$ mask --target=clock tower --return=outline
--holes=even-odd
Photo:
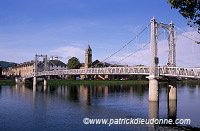
[[[92,50],[89,44],[88,46],[85,53],[85,68],[87,68],[91,67],[92,61]]]

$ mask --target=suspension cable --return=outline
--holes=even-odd
[[[148,25],[137,35],[131,40],[127,43],[121,48],[108,57],[101,62],[104,62],[119,52],[127,46],[134,40],[139,36],[148,28],[150,24]]]
[[[122,61],[126,59],[134,54],[138,52],[144,48],[149,44],[151,43],[149,42],[147,43],[140,48],[129,55],[125,57],[116,63],[118,64]],[[158,37],[165,32],[163,30],[162,32],[158,34]]]
[[[119,52],[127,46],[134,40],[139,36],[148,28],[150,24],[148,25],[137,35],[127,43],[121,48],[112,54],[108,57],[101,62],[103,63],[104,62]],[[143,46],[129,55],[117,62],[117,64],[131,56],[141,50],[149,44],[151,42],[149,42]],[[193,39],[180,33],[176,31],[174,31],[178,34],[180,34],[180,35],[189,39],[195,43],[200,44],[200,42],[198,41],[196,41]],[[183,30],[182,29],[175,26],[176,28],[184,32],[185,32],[191,36],[193,36],[195,38],[199,39],[200,41],[200,39],[191,34],[190,34],[187,32]],[[160,36],[163,32],[158,35]],[[163,26],[165,26],[164,24]]]
[[[142,33],[147,29],[150,24],[146,27],[146,28],[141,31],[138,35],[131,40],[125,45],[114,53],[102,61],[104,62],[105,61],[120,51],[128,45]],[[136,53],[144,48],[149,44],[151,43],[149,42],[147,43],[143,46],[129,55],[117,62],[118,65],[121,61],[122,61],[126,59]],[[180,33],[176,31],[174,31],[178,34],[180,34],[180,35],[189,39],[195,43],[200,44],[200,42],[198,41],[196,41],[193,39]],[[200,40],[200,39],[189,33],[183,30],[182,29],[175,26],[173,26],[180,30],[186,33],[191,36]],[[159,36],[165,31],[161,32],[160,34],[157,35]],[[163,26],[165,26],[164,24]]]
[[[198,41],[193,40],[195,39],[189,38],[189,37],[182,34],[176,31],[176,33],[188,39],[189,39],[195,43],[200,44],[200,42]]]
[[[195,43],[200,44],[200,41],[197,41],[191,38],[180,33],[176,31],[174,31],[178,34],[179,34],[184,37],[188,39],[189,39]],[[180,30],[190,35],[191,36],[200,40],[200,39],[189,33],[183,30],[182,29],[175,26],[173,27],[175,27],[179,30]],[[163,26],[167,28],[167,26],[165,25],[161,25]]]
[[[149,44],[151,43],[149,42],[147,43],[143,46],[134,52],[124,58],[117,62],[118,65],[121,61],[122,61],[126,59],[136,53],[141,50]]]
[[[187,32],[180,28],[176,26],[173,27],[175,27],[183,32],[184,32],[193,37],[199,40],[200,40],[200,38],[197,37]]]

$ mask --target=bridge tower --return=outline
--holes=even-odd
[[[47,71],[48,70],[47,55],[37,55],[36,53],[34,63],[34,73],[33,82],[33,86],[36,86],[37,84],[37,76],[38,72],[43,71]],[[45,76],[44,81],[44,85],[47,85],[47,80]],[[41,63],[39,60],[40,57],[44,58],[43,59],[43,60]]]
[[[150,50],[150,65],[149,78],[148,76],[149,80],[149,101],[158,101],[159,99],[158,85],[158,81],[157,78],[159,77],[158,70],[157,65],[158,67],[159,60],[157,55],[158,53],[157,40],[158,42],[158,22],[157,24],[156,19],[152,18],[154,19],[151,19],[151,29]]]
[[[169,66],[176,67],[176,48],[174,34],[174,26],[172,22],[168,25],[169,35],[168,33],[169,38],[168,36],[169,51],[168,58],[168,63],[171,65]],[[176,80],[175,78],[171,78],[169,84],[169,100],[176,100],[177,98],[177,91],[176,84]]]
[[[157,46],[158,40],[158,28],[164,28],[168,30],[168,45],[169,49],[168,58],[168,66],[175,67],[176,65],[176,48],[174,34],[174,26],[172,22],[169,25],[161,23],[156,22],[155,18],[151,19],[151,30],[150,49],[150,63],[149,80],[149,101],[159,101],[158,83],[159,73],[158,66],[159,60],[157,54],[158,56],[158,44]],[[175,86],[176,84],[176,80],[174,79],[170,79],[169,88],[169,100],[173,100],[177,99],[176,90],[177,90]]]
[[[172,22],[168,25],[169,34],[167,35],[169,36],[168,39],[168,45],[169,43],[168,47],[169,45],[168,61],[169,62],[171,66],[176,67],[176,48],[174,34],[174,26]]]

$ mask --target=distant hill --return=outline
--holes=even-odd
[[[14,64],[18,64],[16,63],[3,61],[0,61],[0,66],[4,69],[5,69],[14,65]]]

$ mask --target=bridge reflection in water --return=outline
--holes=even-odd
[[[128,86],[130,85],[107,86],[85,86],[81,85],[55,86],[43,86],[39,85],[32,88],[32,86],[18,85],[14,86],[10,88],[2,88],[8,91],[1,91],[1,99],[6,93],[6,98],[10,101],[23,101],[22,107],[14,106],[12,110],[18,111],[19,107],[21,111],[15,113],[18,114],[25,113],[23,117],[27,117],[25,114],[31,111],[36,121],[34,127],[38,126],[38,123],[45,123],[39,128],[43,128],[43,126],[48,126],[48,124],[53,124],[52,129],[60,128],[65,129],[70,129],[70,125],[66,123],[74,123],[81,127],[80,128],[87,129],[88,125],[87,126],[82,124],[82,120],[84,117],[95,118],[106,118],[110,119],[121,118],[169,118],[174,120],[177,118],[183,118],[192,119],[192,123],[191,126],[195,126],[200,127],[198,123],[199,119],[196,114],[198,114],[198,109],[200,105],[197,101],[200,98],[199,85],[196,85],[191,87],[184,85],[177,85],[180,99],[176,101],[172,100],[167,102],[168,94],[168,84],[159,85],[160,91],[160,102],[148,102],[148,85],[136,85]],[[168,125],[120,125],[120,127],[116,125],[109,128],[114,129],[149,129],[175,129],[193,129],[190,127],[186,127],[183,125],[173,125],[172,127]],[[182,110],[188,106],[192,107],[194,103],[196,108],[192,108],[189,110]],[[100,128],[104,129],[108,128],[108,126],[101,125]],[[55,124],[59,125],[58,121],[65,124],[59,127]],[[96,125],[89,125],[91,127],[90,129],[96,128]],[[11,110],[8,108],[3,108],[7,111]],[[187,98],[190,98],[193,97],[189,102]],[[66,120],[68,117],[72,121]],[[54,123],[50,123],[47,121],[53,121]],[[3,103],[1,108],[5,107]],[[178,107],[177,105],[177,101],[179,101]],[[27,107],[23,106],[25,105],[30,105]],[[33,119],[31,116],[29,119]],[[14,124],[14,127],[18,126]],[[189,117],[186,115],[189,114]],[[8,117],[9,115],[5,116]]]

